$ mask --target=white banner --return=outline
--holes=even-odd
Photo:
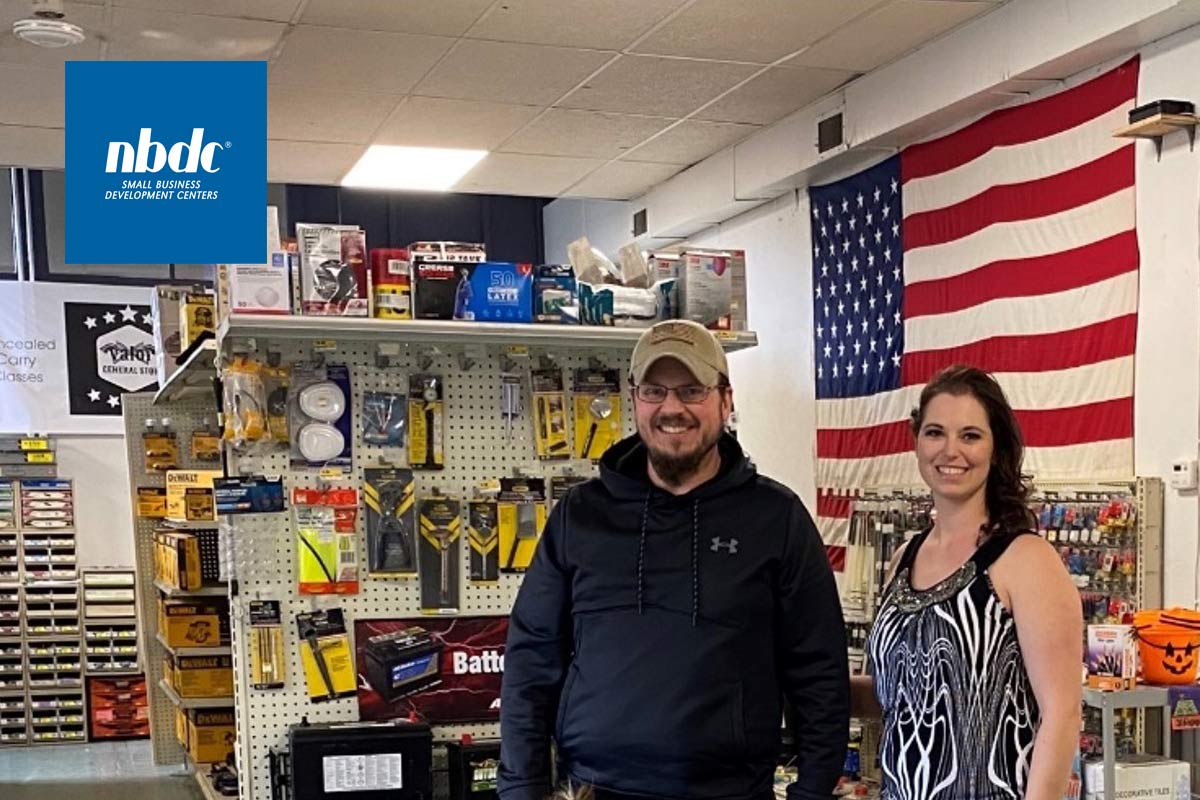
[[[149,288],[53,283],[0,283],[0,433],[85,434],[122,434],[120,394],[157,388]]]

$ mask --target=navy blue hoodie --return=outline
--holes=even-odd
[[[543,800],[551,791],[549,739],[556,740],[560,781],[592,785],[601,799],[607,796],[744,800],[771,797],[773,771],[780,751],[781,697],[786,696],[795,710],[798,779],[788,796],[828,800],[842,770],[848,737],[849,695],[845,634],[834,580],[814,524],[796,494],[757,473],[732,436],[721,439],[722,470],[712,480],[680,497],[657,489],[647,480],[646,451],[636,435],[617,444],[602,458],[600,477],[576,487],[556,505],[515,603],[508,636],[502,696],[499,790],[502,800]]]

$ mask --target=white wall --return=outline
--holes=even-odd
[[[59,476],[74,480],[78,564],[82,568],[106,566],[132,567],[136,564],[129,480],[125,441],[122,436],[57,436],[56,440]]]

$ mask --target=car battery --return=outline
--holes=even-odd
[[[366,647],[366,676],[370,685],[387,703],[441,683],[441,654],[445,645],[420,627],[410,627],[398,631],[369,637]]]
[[[464,739],[464,741],[447,743],[446,747],[449,778],[449,800],[494,800],[498,797],[497,788],[497,778],[500,756],[500,740],[486,740],[472,741]]]
[[[291,800],[429,800],[433,797],[432,782],[432,734],[428,725],[400,720],[380,723],[333,723],[292,726],[289,731],[289,745],[291,756]]]

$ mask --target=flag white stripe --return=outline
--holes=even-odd
[[[1124,101],[1119,107],[1070,129],[1045,138],[1019,144],[994,148],[969,162],[944,172],[908,181],[903,188],[903,208],[905,216],[946,207],[971,198],[992,187],[1029,182],[1049,177],[1080,167],[1123,147],[1132,146],[1129,141],[1113,137],[1112,131],[1127,124],[1127,112],[1133,103]]]
[[[1131,438],[1056,447],[1027,448],[1025,452],[1024,471],[1043,481],[1078,479],[1083,470],[1081,465],[1091,465],[1085,470],[1089,481],[1130,479],[1129,466],[1133,461]],[[905,452],[889,455],[849,459],[818,459],[816,484],[823,488],[855,488],[867,490],[886,488],[925,488],[917,470],[914,453]]]
[[[1138,274],[1135,270],[1101,281],[1066,291],[1029,297],[1001,298],[949,313],[911,318],[904,321],[905,353],[961,346],[993,337],[1038,335],[1072,330],[1136,312],[1138,297]]]
[[[1134,376],[1134,359],[1132,355],[1069,369],[1041,372],[995,373],[1013,408],[1024,410],[1039,410],[1071,407],[1130,397]],[[818,428],[823,430],[857,428],[884,424],[908,419],[911,411],[918,405],[922,385],[915,385],[873,395],[853,398],[816,400]]]
[[[817,517],[815,522],[822,541],[827,545],[845,545],[848,538],[848,518],[826,517]]]
[[[967,273],[992,262],[1033,258],[1062,252],[1093,243],[1134,228],[1135,222],[1135,192],[1132,186],[1095,201],[1059,213],[1038,218],[995,224],[951,242],[909,249],[904,254],[905,284],[944,279]]]

